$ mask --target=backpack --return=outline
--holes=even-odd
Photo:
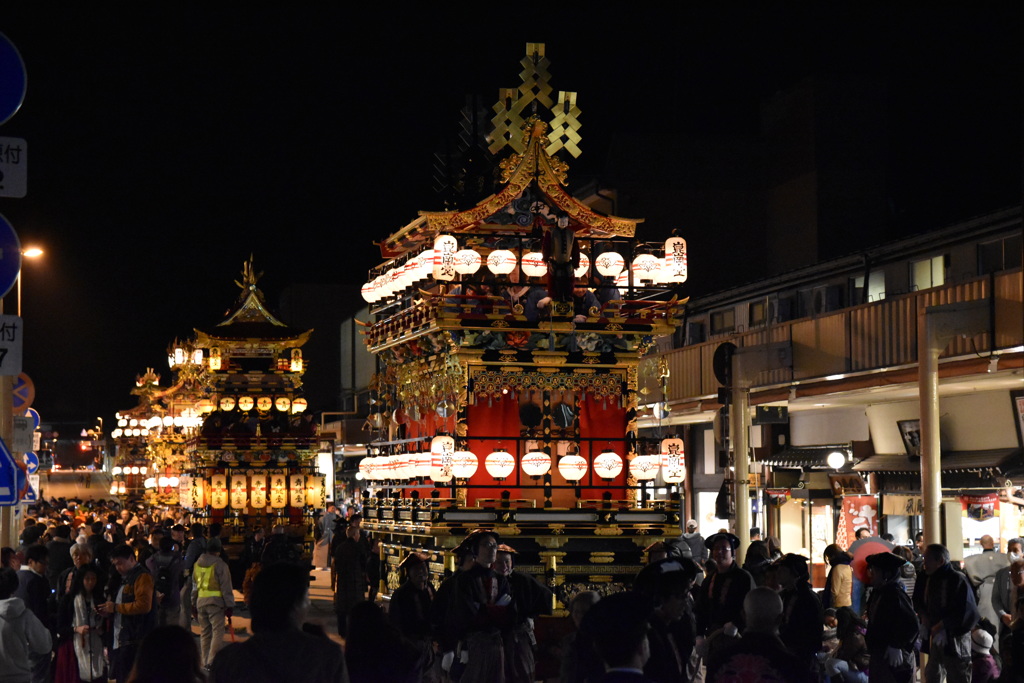
[[[168,599],[172,589],[172,583],[170,567],[174,560],[173,556],[166,560],[166,564],[161,563],[164,559],[157,555],[156,558],[156,567],[155,592],[164,596],[161,600],[161,604]]]

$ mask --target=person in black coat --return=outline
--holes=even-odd
[[[514,548],[501,543],[492,569],[508,579],[515,604],[515,622],[510,630],[504,633],[506,665],[506,682],[524,681],[531,683],[535,680],[536,662],[534,624],[534,619],[541,614],[552,614],[552,592],[532,576],[513,570],[513,557],[517,554]]]
[[[647,566],[638,575],[633,589],[653,600],[654,610],[649,620],[650,628],[648,635],[650,657],[643,669],[646,676],[663,683],[688,681],[687,667],[696,639],[696,628],[692,610],[691,590],[699,570],[697,563],[685,558],[669,558]]]
[[[40,545],[30,545],[25,552],[25,563],[29,567],[18,572],[19,585],[13,596],[22,599],[28,610],[32,612],[52,635],[55,625],[56,604],[48,581],[45,577],[48,554],[47,547]],[[48,679],[50,671],[50,652],[43,655],[31,655],[31,662],[34,681],[44,681]]]
[[[890,552],[871,554],[867,559],[872,589],[867,608],[868,625],[865,639],[870,657],[869,680],[873,683],[910,683],[913,674],[914,648],[918,632],[918,621],[910,598],[906,593],[900,580],[900,572],[905,562],[904,558]]]
[[[590,679],[602,683],[654,683],[652,679],[645,674],[644,667],[650,656],[648,632],[653,611],[651,600],[643,594],[631,590],[613,594],[599,600],[585,615],[580,626],[580,636],[591,642],[598,658],[605,664],[605,674],[601,677]]]
[[[68,525],[62,524],[54,528],[54,539],[47,544],[48,558],[46,577],[52,589],[58,589],[58,579],[63,572],[73,566],[73,561],[71,555],[72,542],[70,538],[72,528]]]
[[[931,544],[924,549],[924,576],[916,582],[913,600],[914,606],[929,636],[927,651],[929,656],[925,671],[925,680],[940,680],[943,672],[951,683],[971,680],[971,655],[970,632],[979,618],[973,590],[967,576],[952,567],[948,550],[940,544]],[[926,651],[923,643],[921,651]]]
[[[786,554],[775,563],[776,576],[782,588],[780,596],[783,602],[783,619],[778,634],[809,671],[814,664],[817,652],[821,649],[824,617],[820,600],[809,585],[808,557],[793,554]]]
[[[1008,645],[1008,640],[1011,634],[1010,629],[1015,611],[1015,597],[1024,597],[1024,559],[1016,559],[1009,566],[999,570],[995,577],[992,594],[992,605],[1000,621],[998,632],[999,651],[1002,652]]]
[[[434,590],[429,580],[428,557],[422,553],[412,552],[399,564],[399,571],[404,580],[391,596],[388,612],[388,621],[401,635],[419,648],[420,654],[420,670],[424,672],[433,672],[435,663],[431,614]]]
[[[735,535],[725,532],[720,532],[707,538],[706,544],[710,552],[710,563],[715,566],[715,572],[701,584],[696,600],[697,636],[709,636],[731,624],[741,631],[744,624],[743,609],[743,600],[747,593],[755,587],[752,576],[735,562],[735,553],[740,541]]]

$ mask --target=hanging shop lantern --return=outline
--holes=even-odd
[[[652,284],[659,283],[662,260],[651,254],[641,254],[636,256],[631,266],[635,283]]]
[[[521,267],[523,274],[529,277],[541,277],[546,275],[548,268],[542,252],[530,252],[522,256]]]
[[[210,500],[210,506],[214,509],[226,509],[229,503],[229,499],[226,476],[223,474],[216,474],[211,476],[210,481],[210,490],[209,494]]]
[[[246,508],[248,495],[247,486],[247,477],[243,474],[232,474],[230,481],[231,488],[230,491],[230,507],[236,510]]]
[[[515,253],[509,250],[501,249],[491,251],[487,258],[487,266],[491,273],[498,275],[506,275],[510,273],[515,269],[517,262]]]
[[[214,409],[214,405],[213,401],[209,398],[202,398],[197,404],[197,410],[202,414],[207,414],[211,413]]]
[[[551,465],[551,456],[542,451],[530,451],[522,457],[521,465],[524,473],[528,476],[536,478],[545,475],[550,471]]]
[[[622,472],[623,466],[623,459],[615,452],[609,449],[597,455],[594,459],[594,470],[597,475],[603,479],[610,480],[615,478]]]
[[[456,275],[455,264],[455,255],[458,250],[458,243],[455,237],[448,235],[440,235],[434,240],[433,251],[433,260],[432,277],[439,281],[449,281],[454,279]]]
[[[270,475],[270,491],[269,489],[271,507],[275,509],[281,509],[287,507],[288,503],[288,491],[287,478],[285,474],[278,473]]]
[[[453,474],[455,478],[462,479],[469,479],[475,474],[478,468],[479,462],[477,455],[470,451],[455,451],[453,458]]]
[[[485,468],[488,473],[497,480],[502,480],[508,477],[515,469],[515,459],[511,454],[503,450],[496,450],[489,454],[485,459]]]
[[[254,397],[249,396],[242,396],[238,398],[237,404],[240,411],[246,412],[252,409],[255,403]]]
[[[661,441],[661,460],[662,476],[665,482],[671,484],[678,484],[685,480],[686,473],[685,468],[684,442],[678,438],[669,438]]]
[[[605,276],[614,277],[622,273],[625,267],[625,261],[621,254],[613,251],[601,253],[594,262],[595,267],[599,274]]]
[[[660,457],[651,455],[637,455],[629,462],[629,473],[636,479],[641,481],[654,479],[657,475],[660,464]]]
[[[662,270],[662,281],[666,283],[682,283],[686,281],[688,276],[687,242],[681,237],[674,236],[665,241],[665,255]]]
[[[586,475],[588,468],[588,464],[586,458],[578,454],[570,454],[562,457],[558,463],[558,468],[559,472],[566,481],[573,482],[577,482],[582,479]]]
[[[481,255],[473,249],[466,248],[455,253],[454,258],[454,268],[456,272],[462,275],[470,275],[476,273],[479,269],[483,261]]]
[[[321,474],[307,476],[306,503],[310,506],[317,509],[325,507],[327,494],[326,487],[326,477]]]
[[[454,476],[453,472],[455,448],[455,441],[453,437],[444,435],[434,437],[431,441],[431,463],[429,476],[433,481],[443,483],[451,481]]]
[[[290,495],[290,506],[300,508],[306,506],[306,486],[304,474],[292,474],[290,477],[290,485],[289,489]]]
[[[303,413],[308,407],[308,401],[303,398],[295,398],[291,403],[291,410],[293,414]]]
[[[579,265],[574,271],[574,276],[577,278],[581,278],[586,276],[590,268],[590,258],[585,254],[580,252],[579,259]]]

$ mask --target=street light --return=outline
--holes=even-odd
[[[44,253],[43,249],[36,247],[30,247],[22,250],[21,254],[23,258],[33,259],[41,257]],[[16,280],[17,286],[17,315],[21,317],[22,283],[21,267],[19,270]]]

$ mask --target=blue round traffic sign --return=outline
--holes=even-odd
[[[5,296],[10,290],[16,281],[20,271],[21,259],[21,247],[19,238],[13,227],[4,216],[0,214],[0,297]]]
[[[15,46],[4,34],[0,33],[0,84],[4,84],[0,89],[0,126],[10,119],[19,109],[23,102],[27,89],[27,74],[24,62],[19,52]]]
[[[27,472],[29,474],[33,474],[37,472],[40,464],[38,455],[33,452],[26,452],[24,456]]]

